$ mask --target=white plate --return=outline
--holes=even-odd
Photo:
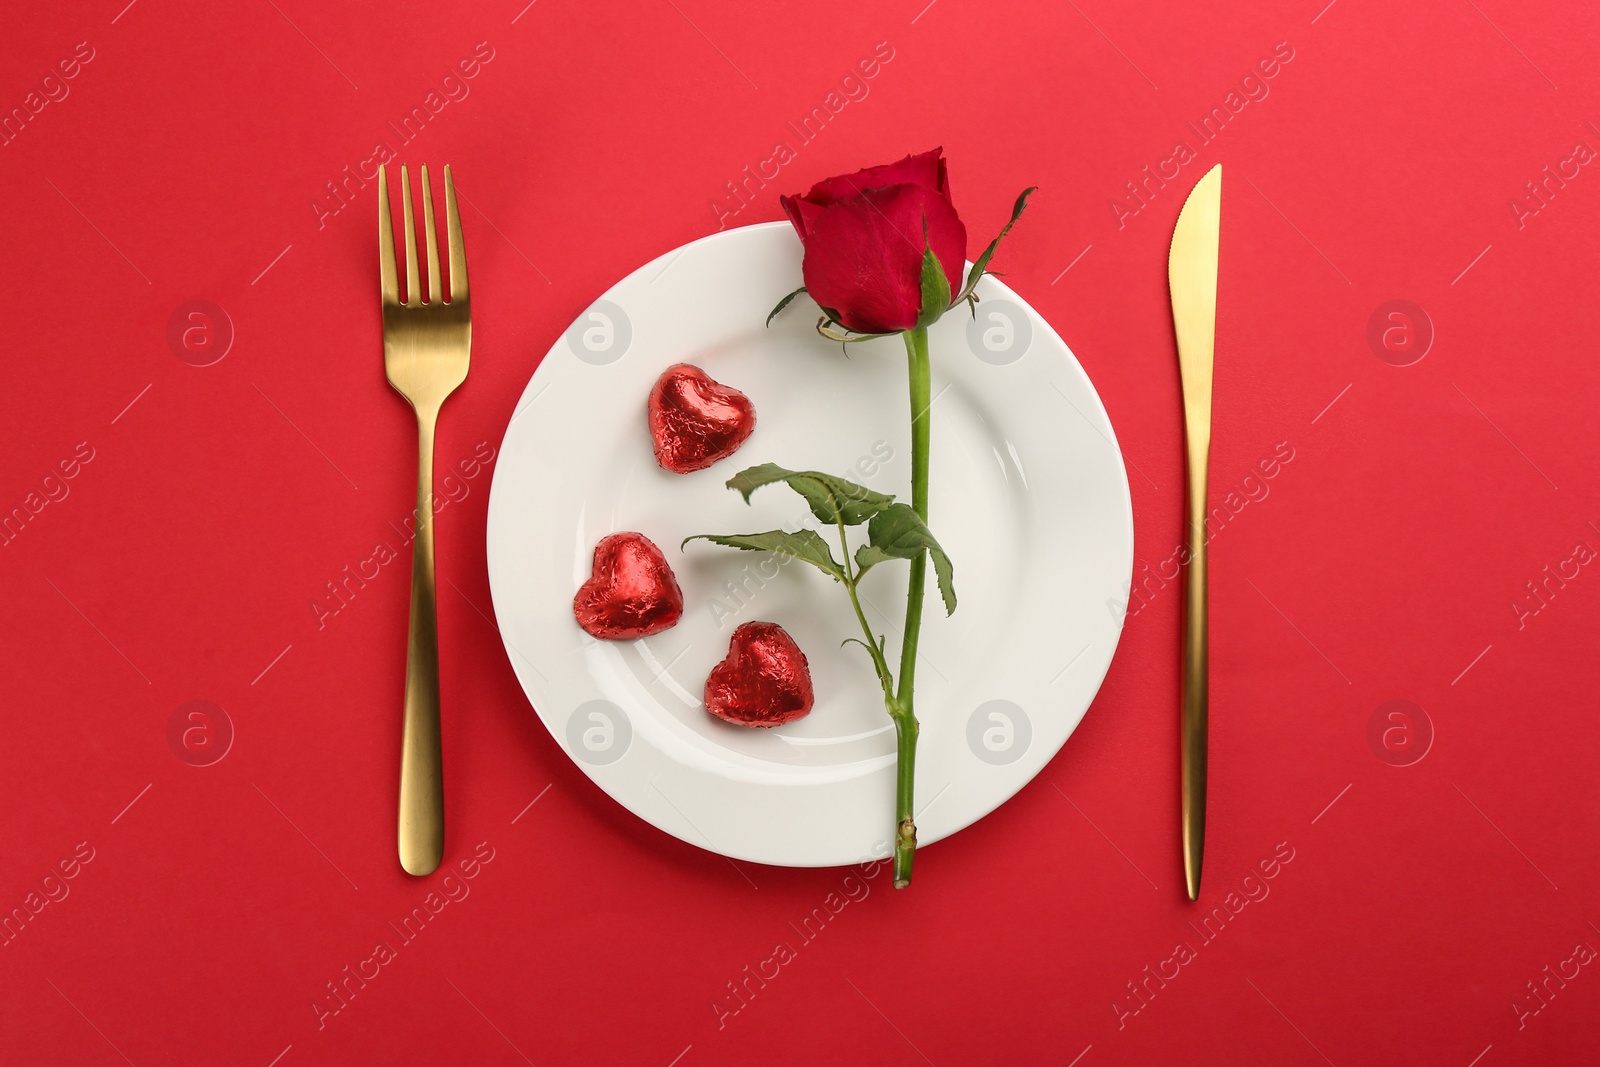
[[[802,297],[765,329],[766,312],[800,281],[801,244],[785,222],[726,231],[681,247],[627,276],[582,315],[541,361],[510,421],[498,458],[488,513],[488,568],[498,623],[517,677],[551,735],[590,777],[627,809],[670,834],[729,857],[790,866],[844,865],[887,854],[894,821],[895,738],[865,652],[841,640],[861,635],[842,588],[812,568],[698,542],[678,549],[691,533],[756,531],[812,521],[800,498],[782,485],[761,489],[749,506],[723,484],[736,470],[762,462],[832,472],[908,498],[910,465],[905,353],[898,337],[841,347],[815,334],[816,306]],[[931,329],[933,389],[930,526],[954,562],[959,609],[947,619],[929,576],[915,698],[921,727],[916,786],[920,842],[928,845],[975,822],[1016,793],[1059,751],[1097,693],[1118,641],[1132,565],[1133,529],[1127,478],[1107,415],[1085,373],[1056,332],[1001,282],[985,277],[976,321],[959,308]],[[595,642],[576,625],[570,606],[601,536],[624,530],[642,531],[665,551],[686,596],[685,616],[674,629],[637,642]],[[817,702],[809,716],[770,731],[736,727],[711,717],[700,704],[705,680],[740,622],[781,622],[810,659]],[[688,476],[665,473],[654,461],[645,414],[646,395],[661,370],[688,361],[753,399],[758,427],[738,454]],[[886,563],[863,582],[868,614],[897,663],[907,566]]]

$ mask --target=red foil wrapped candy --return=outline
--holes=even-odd
[[[679,363],[668,368],[657,380],[648,397],[648,417],[657,462],[666,470],[682,474],[701,470],[736,452],[753,431],[756,419],[754,407],[748,397],[739,390],[720,384],[695,366]]]
[[[644,535],[636,532],[622,532],[603,537],[594,550],[592,573],[574,598],[573,609],[578,624],[593,637],[610,640],[634,639],[659,633],[675,625],[682,616],[684,603],[682,591],[662,551]]]
[[[807,657],[779,624],[753,621],[739,626],[732,635],[728,656],[712,670],[705,684],[704,702],[708,712],[735,725],[773,728],[807,715],[815,702]]]

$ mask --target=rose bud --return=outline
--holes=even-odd
[[[678,582],[661,550],[644,535],[634,532],[622,532],[603,537],[594,550],[591,576],[574,597],[573,608],[577,623],[593,637],[610,640],[625,640],[653,635],[674,626],[682,616],[684,601]]]
[[[648,420],[658,464],[670,472],[687,473],[703,469],[736,452],[755,429],[755,407],[744,393],[713,380],[702,369],[683,363],[672,365],[659,377],[650,393],[647,405]]]
[[[950,199],[941,147],[896,162],[825,180],[802,196],[782,197],[781,202],[804,247],[802,271],[806,292],[842,325],[858,333],[891,333],[916,327],[922,312],[922,263],[925,248],[931,248],[953,292],[960,288],[965,264],[966,230]]]
[[[728,656],[713,669],[706,682],[704,698],[706,710],[720,719],[738,725],[772,728],[807,715],[815,703],[807,657],[779,624],[763,622],[741,624],[732,635]]]

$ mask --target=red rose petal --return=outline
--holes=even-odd
[[[853,197],[867,190],[901,184],[919,185],[948,196],[946,185],[945,161],[942,157],[942,147],[921,153],[911,154],[896,162],[864,169],[853,174],[833,177],[818,183],[805,195],[804,199],[820,207]]]
[[[940,147],[922,153],[912,154],[894,163],[866,168],[852,174],[833,177],[817,183],[806,194],[780,197],[780,202],[801,239],[805,240],[822,209],[834,203],[854,197],[870,189],[900,184],[911,184],[930,188],[949,199],[946,164]]]
[[[803,242],[808,235],[811,226],[824,210],[823,206],[811,202],[803,197],[795,196],[780,196],[780,203]]]
[[[921,269],[926,219],[926,239],[945,272],[953,292],[959,288],[965,267],[966,229],[948,200],[937,191],[920,185],[894,185],[831,204],[818,216],[804,242],[803,277],[809,295],[821,306],[838,312],[839,320],[850,329],[868,333],[892,332],[912,328],[921,313]]]

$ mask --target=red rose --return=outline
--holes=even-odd
[[[922,314],[922,267],[925,248],[931,248],[953,292],[960,289],[966,254],[966,230],[950,199],[942,147],[892,163],[821,181],[804,195],[780,199],[804,246],[803,277],[807,293],[842,325],[857,333],[890,333],[914,328]]]

